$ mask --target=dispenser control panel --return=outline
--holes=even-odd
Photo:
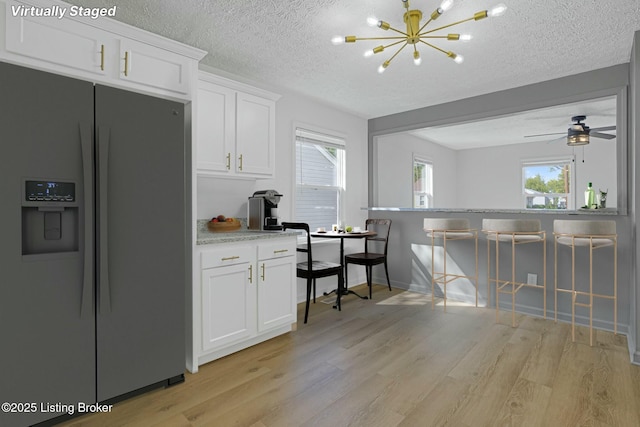
[[[59,202],[72,203],[76,201],[75,190],[75,183],[68,182],[33,180],[25,180],[25,197],[24,201],[29,202]]]

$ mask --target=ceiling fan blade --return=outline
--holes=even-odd
[[[537,137],[547,136],[556,135],[563,135],[567,133],[565,132],[558,132],[556,133],[539,134],[531,135],[525,135],[524,138]]]
[[[558,143],[556,142],[562,141],[566,141],[566,136],[563,136],[549,141],[547,141],[547,144]]]
[[[616,130],[616,126],[614,124],[613,126],[609,126],[594,128],[591,129],[592,133],[594,131],[605,131]]]
[[[593,131],[588,135],[591,137],[601,138],[604,139],[608,139],[608,140],[616,138],[616,135],[606,134],[598,132],[593,132]]]

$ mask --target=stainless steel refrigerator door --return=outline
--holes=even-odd
[[[24,414],[0,412],[0,426],[28,425],[60,415],[50,404],[64,404],[77,406],[78,402],[95,402],[95,320],[93,302],[93,249],[91,240],[87,246],[84,241],[93,237],[92,198],[85,198],[85,191],[92,192],[92,182],[83,182],[83,174],[92,175],[93,162],[83,165],[82,142],[91,152],[93,117],[93,84],[0,62],[0,201],[0,323],[2,332],[0,358],[0,402],[34,405]],[[23,182],[25,178],[35,178],[76,182],[76,201],[70,209],[72,223],[63,223],[60,229],[46,237],[52,243],[73,233],[73,248],[58,252],[32,253],[23,246],[23,227],[45,227],[45,214],[34,207],[21,207],[24,197]]]
[[[96,131],[98,214],[97,363],[98,400],[103,401],[183,373],[185,368],[185,282],[187,225],[186,221],[187,201],[185,168],[184,105],[177,103],[103,86],[96,86]]]

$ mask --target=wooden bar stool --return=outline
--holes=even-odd
[[[614,333],[617,334],[617,238],[615,221],[607,220],[554,220],[554,256],[555,276],[554,280],[555,292],[555,319],[557,323],[557,300],[558,292],[572,293],[572,340],[575,341],[575,306],[589,307],[589,326],[590,346],[593,346],[593,302],[595,298],[611,299],[614,303]],[[598,294],[593,292],[593,250],[613,246],[613,295]],[[576,291],[575,254],[578,246],[589,248],[589,291]],[[565,289],[558,287],[558,244],[571,247],[571,289]],[[578,296],[586,296],[590,299],[587,303],[578,302]]]
[[[446,291],[448,283],[460,278],[464,278],[473,280],[475,288],[475,305],[478,306],[478,236],[477,229],[470,229],[469,219],[451,218],[425,218],[423,224],[423,228],[427,235],[431,240],[431,262],[432,270],[431,274],[432,278],[431,282],[432,286],[432,309],[434,309],[435,283],[443,285],[444,303],[444,310],[446,313],[446,307],[447,295]],[[447,242],[457,240],[475,240],[475,275],[471,276],[459,274],[447,273]],[[435,263],[435,239],[443,239],[443,272],[436,272]]]
[[[483,219],[483,231],[487,237],[487,276],[488,300],[490,300],[490,283],[495,281],[496,293],[496,322],[499,322],[499,293],[507,293],[512,295],[512,327],[515,327],[515,300],[517,292],[523,287],[542,288],[543,292],[543,315],[546,319],[546,232],[541,229],[540,220],[500,219]],[[516,281],[516,246],[529,243],[542,243],[543,273],[543,284],[539,285]],[[499,248],[499,242],[511,242],[511,280],[500,279]],[[495,241],[495,279],[491,279],[491,253],[490,249],[491,241]]]

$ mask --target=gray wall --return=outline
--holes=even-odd
[[[634,243],[635,255],[634,261],[635,284],[631,293],[631,323],[636,328],[629,334],[630,346],[633,352],[633,362],[640,364],[640,317],[637,312],[640,305],[640,279],[637,266],[640,265],[640,242],[637,236],[638,215],[640,211],[640,199],[637,192],[640,187],[640,151],[639,147],[640,141],[640,30],[635,35],[631,56],[630,70],[629,123],[630,157],[631,184],[630,199],[631,214],[634,225],[631,238]]]
[[[640,363],[640,327],[636,309],[640,304],[636,266],[640,261],[640,245],[636,238],[636,213],[640,208],[640,201],[635,196],[635,190],[640,184],[640,178],[635,168],[640,164],[640,154],[636,148],[640,132],[638,113],[640,109],[640,34],[636,33],[631,62],[549,81],[373,119],[369,120],[369,171],[373,170],[373,139],[378,136],[425,127],[478,119],[614,94],[619,94],[618,140],[623,148],[618,154],[619,176],[618,195],[620,215],[600,218],[615,219],[618,229],[618,278],[619,282],[618,317],[622,331],[628,333],[631,356],[636,363]],[[419,272],[421,260],[415,259],[415,248],[427,244],[424,234],[417,231],[422,230],[422,218],[429,216],[456,216],[440,213],[371,211],[371,217],[391,217],[394,221],[390,251],[394,270],[389,272],[397,286],[425,287],[427,282],[413,283],[422,274],[426,279],[428,272]],[[613,308],[607,300],[598,300],[594,312],[594,325],[608,329],[613,316]],[[518,309],[524,312],[542,313],[542,302],[535,289],[519,296]],[[547,245],[547,302],[553,301],[553,240],[549,237]],[[551,214],[517,214],[523,218],[536,218],[541,220],[544,229],[551,235],[553,218],[584,219],[584,216],[573,217]],[[480,258],[480,291],[486,295],[486,241],[482,240]],[[516,214],[505,215],[486,213],[465,213],[459,215],[470,218],[474,227],[481,228],[482,217],[512,217]],[[523,273],[539,269],[532,253],[530,262],[525,258],[517,265]],[[473,260],[465,247],[452,253],[464,266]],[[559,318],[565,318],[570,311],[570,302],[559,300]],[[596,275],[604,280],[612,264],[604,263]],[[373,207],[373,188],[371,175],[369,181],[369,204]],[[577,320],[584,323],[584,317]],[[548,311],[553,305],[547,304]]]

